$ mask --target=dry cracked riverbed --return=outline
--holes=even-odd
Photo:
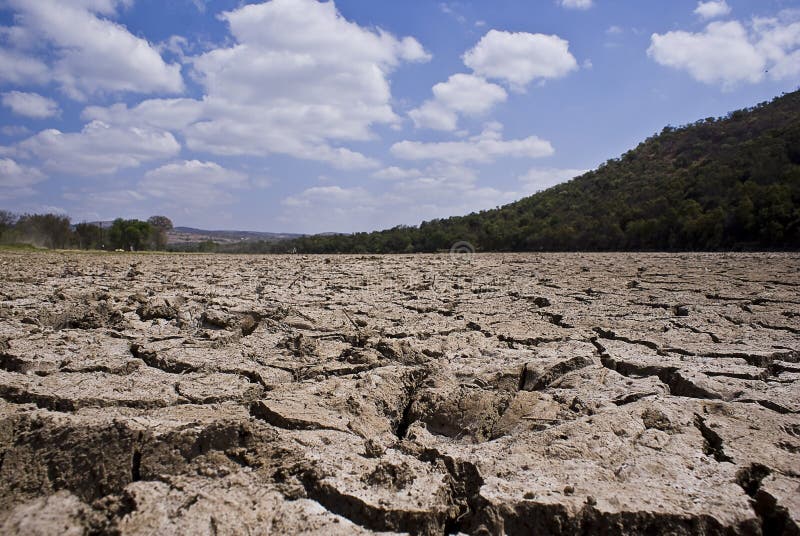
[[[360,534],[377,532],[499,534],[799,534],[800,511],[800,256],[779,254],[737,255],[508,254],[452,259],[448,256],[390,256],[272,257],[4,253],[0,257],[0,528],[1,534]]]

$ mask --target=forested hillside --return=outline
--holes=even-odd
[[[464,240],[483,251],[648,250],[793,249],[800,249],[800,90],[748,109],[733,112],[722,118],[707,118],[679,128],[667,127],[629,152],[578,178],[500,208],[464,216],[424,222],[418,227],[399,227],[379,232],[348,235],[309,236],[272,245],[272,251],[325,252],[408,252],[446,250],[455,242]]]

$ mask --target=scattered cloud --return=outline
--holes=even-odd
[[[0,158],[0,200],[14,199],[35,193],[31,187],[35,184],[45,179],[45,175],[38,170],[34,168],[22,166],[12,159],[8,158]]]
[[[372,192],[360,187],[327,186],[310,188],[298,195],[284,199],[282,203],[286,209],[281,220],[297,224],[297,209],[320,215],[315,221],[303,223],[306,232],[341,229],[364,229],[364,223],[367,219],[374,225],[385,228],[400,224],[418,224],[421,220],[465,214],[490,207],[509,203],[520,196],[519,192],[506,191],[478,184],[478,176],[474,169],[461,165],[436,162],[422,170],[413,169],[413,172],[403,173],[402,168],[394,168],[398,175],[389,189],[379,192]]]
[[[554,149],[550,143],[535,136],[519,139],[506,140],[502,139],[501,131],[502,127],[496,123],[490,123],[481,134],[463,141],[441,142],[434,142],[402,141],[393,145],[390,152],[396,157],[407,160],[435,160],[448,163],[457,164],[468,162],[490,162],[499,157],[539,158],[554,154]]]
[[[414,109],[409,112],[409,116],[412,120],[417,128],[426,128],[445,131],[452,131],[457,129],[458,121],[458,116],[456,112],[433,100],[425,101],[419,108]]]
[[[481,184],[478,172],[472,167],[461,164],[442,162],[435,162],[422,169],[387,168],[387,175],[391,175],[394,179],[389,188],[380,193],[369,192],[359,188],[333,187],[329,189],[312,189],[284,204],[293,208],[298,207],[322,215],[319,221],[313,222],[323,229],[360,229],[364,225],[360,223],[367,216],[385,228],[401,223],[416,224],[424,220],[464,214],[506,204],[539,190],[544,189],[584,173],[582,169],[533,168],[519,178],[519,187],[508,190]],[[287,222],[292,214],[286,214]]]
[[[775,80],[787,79],[800,75],[800,22],[775,18],[755,18],[746,26],[738,21],[713,21],[701,32],[674,31],[652,35],[648,55],[659,64],[688,72],[694,79],[707,84],[719,84],[725,89],[730,89],[740,83],[759,83],[768,75]]]
[[[370,211],[374,209],[375,199],[368,191],[361,187],[347,188],[334,185],[332,186],[319,186],[306,189],[298,195],[285,198],[281,204],[293,208],[308,208],[314,206],[325,206],[334,211],[345,211],[350,212],[356,210],[362,211],[366,209]]]
[[[478,76],[460,73],[450,76],[448,81],[436,84],[432,89],[435,99],[427,101],[419,108],[410,111],[409,115],[417,127],[451,131],[457,128],[457,114],[472,116],[484,114],[497,104],[507,99],[507,93],[503,88]]]
[[[208,0],[189,0],[200,13],[205,13],[206,11],[206,1]]]
[[[443,162],[434,162],[423,170],[418,176],[396,183],[394,187],[395,192],[411,195],[414,202],[430,202],[430,199],[424,200],[425,196],[431,195],[444,196],[455,193],[460,196],[466,190],[471,190],[477,187],[478,174],[473,168],[460,164],[455,164]]]
[[[486,78],[500,80],[507,83],[515,91],[523,91],[528,84],[535,80],[541,81],[563,77],[578,67],[577,61],[569,51],[569,42],[556,35],[506,32],[492,29],[486,34],[475,47],[466,52],[463,57],[464,63],[477,74]]]
[[[447,82],[436,84],[432,90],[437,102],[454,111],[468,115],[482,114],[488,111],[498,103],[506,100],[507,94],[503,88],[495,84],[490,83],[478,76],[467,74],[455,74],[450,77]]]
[[[24,126],[20,125],[6,125],[1,127],[0,128],[0,133],[7,136],[12,137],[17,137],[26,136],[30,134],[31,130]]]
[[[697,7],[694,11],[695,14],[706,20],[725,16],[731,13],[731,9],[725,0],[714,0],[710,1],[699,1]]]
[[[229,191],[249,187],[247,174],[227,169],[216,163],[192,160],[166,164],[145,174],[138,187],[138,191],[148,196],[161,199],[177,206],[205,207],[233,202],[234,198]]]
[[[96,191],[84,188],[76,191],[68,190],[62,196],[65,200],[80,202],[83,208],[79,210],[81,214],[86,214],[91,210],[101,208],[108,211],[108,207],[113,207],[112,212],[121,210],[130,210],[131,206],[142,202],[148,200],[147,196],[133,189],[109,189]],[[94,219],[101,219],[99,213],[93,212]]]
[[[131,109],[125,103],[118,103],[108,107],[94,106],[85,107],[80,117],[87,121],[97,120],[117,126],[146,126],[166,130],[182,130],[192,123],[203,118],[204,106],[201,101],[185,98],[176,99],[152,99],[143,101]]]
[[[15,91],[2,93],[2,104],[10,109],[15,114],[38,119],[43,119],[56,116],[60,114],[60,109],[57,103],[53,100],[42,96],[36,93],[30,93]]]
[[[38,85],[46,83],[50,79],[50,75],[48,67],[45,63],[36,58],[26,54],[2,48],[0,48],[0,82],[18,85],[27,84],[34,84]]]
[[[800,10],[785,10],[778,17],[766,18],[753,18],[752,26],[757,49],[765,59],[770,77],[774,80],[785,80],[800,77]]]
[[[568,9],[587,10],[593,6],[593,0],[559,0],[560,5]]]
[[[372,177],[384,180],[400,180],[419,177],[423,174],[419,169],[413,168],[403,168],[392,166],[391,167],[385,168],[372,173]]]
[[[605,30],[605,34],[608,39],[602,44],[606,48],[618,48],[622,46],[622,38],[626,30],[620,26],[613,25]]]
[[[85,176],[116,173],[119,169],[137,167],[143,163],[173,157],[179,153],[181,147],[171,133],[159,130],[135,127],[118,127],[109,125],[100,121],[92,121],[79,132],[73,133],[65,133],[55,129],[45,130],[17,144],[14,151],[21,156],[40,160],[44,168],[61,173]]]
[[[365,28],[342,17],[333,3],[313,0],[274,0],[261,4],[246,5],[218,16],[229,25],[232,38],[228,45],[185,59],[191,64],[193,77],[204,90],[203,98],[151,99],[132,107],[122,103],[106,107],[92,106],[86,108],[81,116],[88,121],[98,120],[111,125],[170,130],[182,134],[190,150],[225,156],[263,156],[271,154],[284,154],[300,159],[320,161],[341,169],[372,169],[381,166],[377,160],[339,145],[351,141],[367,141],[376,138],[371,128],[376,125],[400,126],[402,119],[393,112],[388,76],[402,63],[428,61],[431,57],[413,37],[398,38],[383,30]]]
[[[466,23],[466,17],[458,11],[461,6],[458,2],[453,2],[447,3],[443,2],[439,4],[441,12],[451,17],[461,24]]]
[[[766,63],[756,48],[749,40],[746,29],[737,21],[711,23],[703,32],[693,33],[682,31],[673,31],[662,35],[653,34],[647,54],[659,64],[688,71],[691,76],[697,80],[709,84],[719,83],[730,85],[739,82],[758,82],[762,79]]]
[[[145,40],[132,34],[124,27],[99,15],[114,16],[119,8],[128,6],[133,2],[114,0],[81,0],[67,3],[56,0],[7,0],[8,5],[15,10],[15,23],[27,32],[47,42],[54,47],[55,57],[50,76],[60,83],[62,90],[73,99],[83,100],[90,94],[105,92],[166,93],[180,93],[184,88],[180,64],[166,64],[156,49]],[[26,62],[22,72],[18,64],[15,76],[22,78],[26,71],[32,83],[44,79],[41,62],[37,64]]]
[[[221,14],[221,19],[228,23],[236,44],[213,50],[192,59],[195,75],[206,91],[202,104],[204,119],[187,126],[184,131],[190,149],[222,155],[262,155],[272,153],[286,154],[297,158],[323,161],[344,169],[370,168],[380,165],[373,159],[345,148],[330,146],[336,142],[373,139],[371,127],[378,124],[396,125],[401,120],[392,109],[388,75],[403,62],[426,62],[431,57],[416,40],[410,37],[397,38],[385,31],[364,28],[342,17],[332,2],[321,3],[314,0],[274,0],[268,3],[249,5]]]
[[[158,50],[163,53],[165,51],[174,55],[183,62],[187,62],[187,54],[193,50],[194,44],[184,37],[176,35],[172,35],[165,41],[158,44]]]

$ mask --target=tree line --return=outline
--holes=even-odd
[[[165,250],[167,246],[167,233],[173,226],[171,220],[164,216],[152,216],[146,221],[118,218],[109,225],[83,222],[73,225],[68,216],[57,214],[28,214],[18,215],[6,210],[0,210],[0,244],[28,244],[33,246],[54,249],[115,250],[133,251],[148,250]]]

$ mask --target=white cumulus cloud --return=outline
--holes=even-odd
[[[45,130],[19,143],[16,147],[16,152],[25,157],[38,159],[45,168],[56,172],[86,176],[90,175],[111,174],[120,169],[137,167],[143,163],[173,157],[180,151],[180,145],[171,133],[148,128],[111,126],[100,121],[92,121],[79,132],[65,133],[55,129]]]
[[[434,142],[402,141],[395,144],[391,147],[392,154],[399,158],[409,160],[434,160],[456,164],[468,162],[490,162],[500,157],[540,158],[554,154],[554,150],[550,142],[533,136],[522,139],[516,139],[506,140],[502,139],[501,128],[497,123],[490,123],[482,133],[462,141],[442,142]]]
[[[731,9],[725,0],[711,0],[713,1],[698,2],[697,8],[693,12],[704,19],[711,19],[727,15],[731,13]]]
[[[204,106],[202,102],[194,99],[184,98],[176,99],[151,99],[143,101],[131,109],[124,103],[118,103],[107,107],[97,106],[89,106],[84,109],[80,117],[87,121],[98,120],[118,126],[147,126],[167,130],[181,130],[202,118]]]
[[[29,34],[37,36],[54,47],[56,57],[52,66],[50,76],[59,82],[63,90],[72,98],[83,100],[89,95],[100,92],[179,93],[184,88],[180,65],[165,63],[156,48],[145,40],[132,34],[124,27],[102,16],[114,16],[119,6],[126,7],[133,2],[108,0],[84,0],[65,2],[57,0],[8,0],[8,4],[15,12],[15,23]],[[31,81],[42,78],[41,65],[27,64]]]
[[[0,83],[23,84],[42,84],[46,82],[50,79],[50,73],[47,65],[39,59],[23,53],[2,48],[0,48]]]
[[[559,0],[560,5],[566,8],[571,9],[585,10],[591,8],[593,5],[593,0]]]
[[[399,126],[402,120],[393,110],[388,76],[403,63],[428,61],[431,57],[413,37],[400,38],[380,29],[366,28],[347,20],[338,12],[334,3],[314,0],[273,0],[259,4],[246,5],[218,16],[229,25],[231,36],[225,45],[185,60],[191,65],[193,78],[204,88],[202,98],[148,99],[133,107],[123,103],[106,106],[88,106],[81,116],[88,121],[98,120],[110,125],[173,131],[182,135],[188,148],[194,151],[226,156],[263,156],[281,154],[300,159],[320,161],[341,169],[371,169],[381,167],[377,160],[341,145],[347,142],[375,140],[373,127],[377,125]]]
[[[445,131],[452,131],[457,129],[458,123],[458,114],[435,100],[430,100],[424,102],[421,106],[410,111],[408,115],[412,120],[417,128],[426,128]]]
[[[504,81],[515,91],[523,91],[526,85],[535,80],[544,80],[560,78],[578,68],[577,60],[569,51],[569,42],[556,35],[533,34],[524,32],[506,32],[493,29],[483,36],[476,46],[465,53],[463,57],[464,63],[477,74],[486,78]]]
[[[37,119],[42,119],[56,116],[60,114],[60,109],[57,103],[51,99],[42,96],[36,93],[30,93],[15,91],[2,93],[2,101],[3,105],[11,109],[15,114],[29,117]]]
[[[235,43],[228,47],[215,49],[192,59],[195,75],[207,92],[203,100],[203,119],[187,126],[184,131],[190,149],[224,155],[262,155],[270,153],[286,154],[297,158],[323,161],[340,168],[369,168],[379,165],[375,160],[354,151],[333,145],[343,141],[368,140],[374,137],[371,127],[378,124],[398,125],[400,119],[392,109],[388,75],[402,63],[427,61],[431,57],[416,40],[410,37],[398,38],[382,30],[365,28],[342,17],[333,2],[322,3],[315,0],[274,0],[260,4],[248,5],[220,15],[230,26]]]
[[[15,160],[8,158],[0,158],[0,200],[12,199],[35,193],[31,186],[45,179],[45,175],[37,169],[20,165]]]
[[[234,199],[230,192],[231,189],[240,189],[248,187],[248,179],[247,175],[237,171],[227,169],[214,162],[206,162],[194,160],[166,164],[146,173],[139,184],[138,191],[149,196],[166,200],[177,206],[206,207],[230,202]]]
[[[282,203],[286,207],[280,220],[297,225],[296,210],[302,209],[304,215],[313,215],[302,219],[303,231],[310,232],[337,230],[366,230],[370,228],[388,228],[400,224],[416,224],[424,220],[464,214],[508,203],[520,197],[520,193],[502,190],[479,184],[479,178],[475,170],[462,165],[435,162],[421,170],[413,169],[390,168],[396,176],[388,190],[373,192],[361,187],[331,186],[314,187],[284,199]]]
[[[648,55],[659,64],[688,72],[694,79],[707,84],[720,84],[725,90],[741,83],[759,83],[768,75],[775,80],[789,79],[800,73],[800,22],[776,18],[758,19],[753,20],[747,26],[739,21],[713,21],[701,32],[674,31],[652,35]]]
[[[507,99],[507,92],[501,87],[475,75],[459,73],[451,76],[447,81],[434,85],[432,89],[434,99],[426,101],[421,107],[410,111],[409,115],[417,127],[444,130],[455,130],[457,126],[457,114],[472,116],[483,114],[487,112],[497,104]]]
[[[413,168],[402,168],[395,166],[391,166],[372,173],[372,177],[384,180],[400,180],[418,177],[423,173],[419,169]]]
[[[305,190],[298,195],[285,198],[282,202],[285,206],[294,208],[325,207],[330,210],[343,212],[370,210],[375,206],[376,198],[366,190],[360,187],[348,188],[335,185],[314,187]]]

